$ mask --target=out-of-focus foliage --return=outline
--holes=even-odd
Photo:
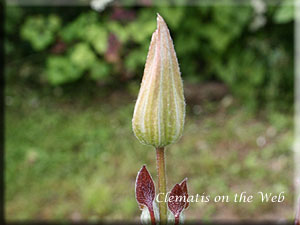
[[[23,221],[63,221],[67,223],[83,221],[95,222],[99,221],[138,221],[140,211],[134,196],[134,188],[137,171],[143,163],[148,165],[150,173],[155,174],[155,153],[151,146],[142,146],[132,133],[131,120],[134,108],[134,100],[127,94],[121,91],[117,97],[90,98],[80,85],[75,97],[46,95],[42,96],[38,90],[15,84],[6,89],[5,174],[5,216],[8,222]],[[168,183],[171,184],[184,177],[189,176],[189,193],[206,193],[212,196],[219,195],[229,195],[231,200],[236,193],[246,192],[255,195],[257,191],[277,193],[285,191],[285,201],[280,204],[262,202],[257,198],[250,204],[237,204],[232,201],[225,204],[208,203],[202,204],[192,203],[186,215],[186,221],[208,221],[224,218],[228,220],[271,219],[286,220],[293,217],[293,154],[291,150],[293,141],[293,115],[289,113],[280,113],[273,111],[258,117],[233,102],[229,104],[222,102],[202,104],[203,111],[188,110],[184,134],[178,143],[167,150],[168,168]]]
[[[6,46],[8,60],[21,59],[26,62],[26,56],[38,53],[39,57],[42,63],[36,66],[42,67],[39,79],[47,84],[57,86],[83,79],[96,81],[105,84],[125,84],[130,86],[134,80],[140,81],[152,32],[156,26],[156,12],[160,13],[165,19],[171,31],[184,80],[192,82],[220,81],[226,84],[232,93],[241,99],[245,104],[255,108],[266,105],[278,108],[290,108],[293,98],[293,7],[287,5],[267,6],[262,3],[259,4],[233,6],[169,7],[125,8],[114,6],[109,7],[100,13],[87,8],[34,9],[28,8],[16,8],[8,7],[6,26],[7,35]]]
[[[59,16],[51,15],[47,17],[39,16],[33,17],[29,17],[22,28],[21,32],[21,36],[26,40],[30,41],[31,44],[34,50],[38,50],[37,51],[45,49],[47,47],[55,41],[55,33],[60,27],[60,20]]]

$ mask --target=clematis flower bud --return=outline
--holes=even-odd
[[[144,71],[143,79],[135,107],[132,123],[134,134],[143,144],[151,145],[157,148],[166,146],[173,143],[181,137],[183,130],[185,114],[185,105],[182,82],[178,63],[172,40],[167,26],[162,17],[158,13],[157,18],[157,28],[152,37]]]

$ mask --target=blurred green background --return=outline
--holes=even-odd
[[[293,72],[294,24],[293,7],[281,4],[271,6],[258,1],[243,5],[219,5],[192,7],[160,7],[152,5],[148,7],[124,7],[112,4],[99,13],[89,7],[17,7],[7,6],[5,23],[6,77],[5,99],[6,103],[5,116],[6,125],[5,134],[5,214],[7,220],[73,220],[138,220],[140,212],[134,197],[134,184],[137,172],[145,163],[155,179],[155,151],[151,148],[140,144],[133,135],[131,122],[135,100],[138,92],[152,32],[156,29],[156,13],[160,12],[169,26],[179,61],[184,82],[187,105],[187,117],[183,136],[179,142],[167,148],[167,172],[169,189],[187,176],[190,194],[203,193],[232,195],[244,191],[254,195],[259,191],[277,193],[286,192],[286,200],[282,203],[262,203],[257,199],[252,204],[223,203],[193,203],[186,212],[187,220],[236,219],[288,219],[293,218],[293,155],[291,149],[293,141],[293,100],[294,78]]]

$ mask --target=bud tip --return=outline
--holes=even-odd
[[[158,30],[160,26],[163,25],[167,26],[162,16],[158,13],[157,14],[157,28]]]

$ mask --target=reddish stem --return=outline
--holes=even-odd
[[[153,208],[148,208],[150,213],[151,220],[151,224],[154,225],[156,225],[154,212]]]
[[[179,215],[175,215],[175,224],[173,225],[178,225],[179,223]]]

